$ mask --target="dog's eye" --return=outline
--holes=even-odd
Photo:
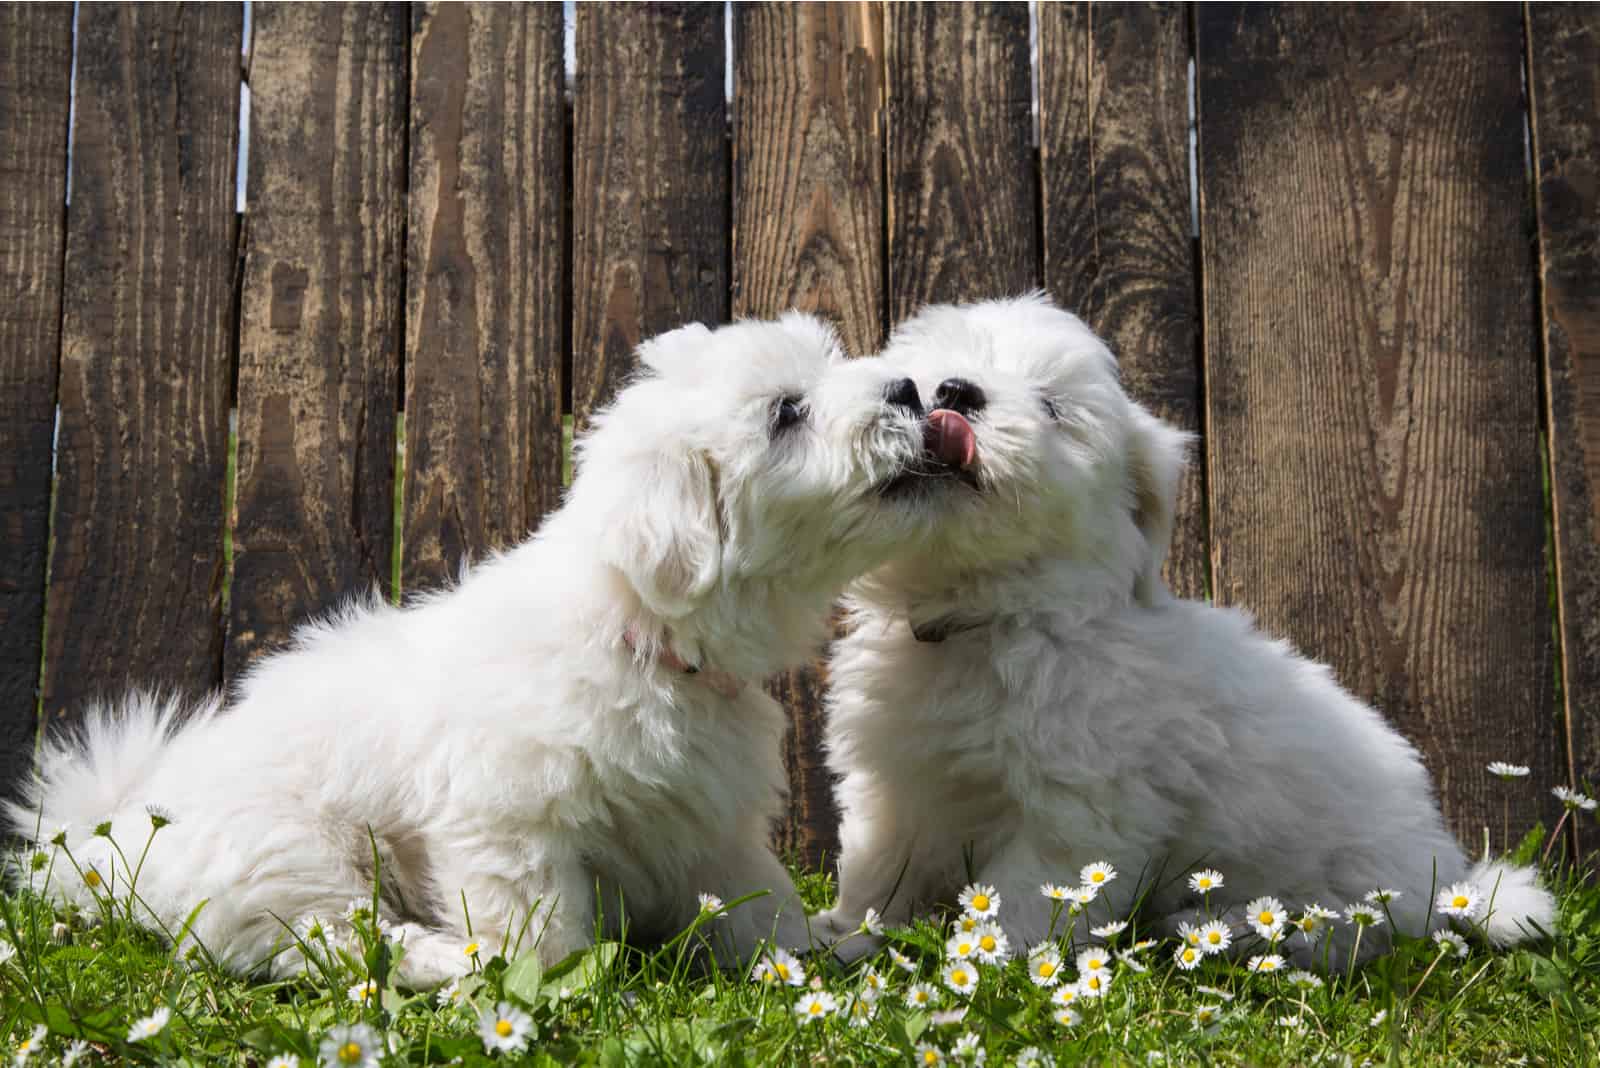
[[[806,415],[803,399],[797,396],[787,395],[777,399],[773,404],[772,415],[773,433],[781,432],[803,421]]]
[[[1053,421],[1060,421],[1060,413],[1058,408],[1054,401],[1048,396],[1041,396],[1042,405],[1048,417]]]

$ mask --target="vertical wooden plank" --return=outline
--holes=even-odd
[[[1189,174],[1188,68],[1189,36],[1187,8],[1177,3],[1042,4],[1038,10],[1044,285],[1062,305],[1078,313],[1105,339],[1117,355],[1127,391],[1162,418],[1192,433],[1199,432],[1201,398]],[[1204,597],[1209,568],[1203,481],[1203,448],[1197,444],[1180,490],[1177,524],[1164,572],[1169,585],[1180,597]]]
[[[235,174],[242,10],[240,6],[83,4],[79,17],[76,129],[64,270],[58,468],[44,700],[47,716],[94,695],[113,694],[129,682],[194,689],[216,685],[221,644],[222,531],[235,244]]]
[[[573,409],[580,430],[593,410],[607,400],[632,365],[633,350],[642,338],[690,321],[717,322],[727,317],[729,238],[728,154],[724,96],[725,48],[724,6],[719,3],[657,3],[648,5],[586,4],[577,8],[577,73],[573,125]]]
[[[234,525],[234,568],[226,662],[230,681],[309,614],[326,611],[348,596],[388,588],[392,563],[395,421],[400,332],[408,12],[402,5],[262,4],[255,9],[247,247],[241,303],[237,484]]]
[[[891,4],[886,8],[889,251],[889,309],[893,320],[904,318],[926,303],[1015,295],[1039,285],[1037,174],[1032,146],[1033,128],[1028,6],[1024,3],[945,4],[908,2]]]
[[[1523,826],[1547,803],[1557,764],[1538,448],[1536,361],[1520,83],[1521,13],[1518,7],[1397,6],[1393,7],[1247,6],[1228,4],[1197,8],[1205,338],[1214,586],[1218,601],[1254,608],[1265,627],[1333,665],[1340,679],[1387,714],[1422,750],[1454,829],[1475,841],[1485,824],[1499,825],[1501,794],[1483,766],[1494,758],[1530,764],[1536,790],[1515,792],[1512,804]]]
[[[1583,4],[1540,4],[1526,7],[1534,167],[1536,171],[1548,438],[1561,630],[1563,677],[1570,779],[1587,790],[1600,785],[1600,9]],[[1593,837],[1579,839],[1579,856]]]
[[[40,663],[60,330],[61,275],[72,37],[72,4],[0,4],[0,557],[6,562],[0,569],[0,795],[16,782],[31,757]]]
[[[834,320],[848,350],[861,355],[882,346],[885,319],[881,109],[882,87],[882,9],[879,3],[742,5],[735,8],[735,70],[733,315],[772,316],[796,306]],[[774,680],[769,687],[791,714],[785,755],[791,798],[788,822],[777,832],[777,846],[812,868],[837,854],[837,814],[821,750],[824,661]]]
[[[558,501],[561,488],[561,369],[563,353],[564,104],[562,12],[558,5],[429,4],[413,8],[407,302],[404,588],[437,586],[455,577],[464,561],[522,539]]]

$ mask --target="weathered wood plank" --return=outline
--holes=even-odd
[[[944,4],[910,2],[890,4],[885,12],[888,86],[887,154],[889,230],[889,308],[892,320],[904,318],[926,303],[1014,295],[1040,284],[1036,169],[1032,144],[1033,129],[1028,6],[1023,3]]]
[[[1340,679],[1383,711],[1421,747],[1453,827],[1475,840],[1484,825],[1500,826],[1501,796],[1483,764],[1502,758],[1532,765],[1534,788],[1513,795],[1517,822],[1524,827],[1547,802],[1557,763],[1539,468],[1534,323],[1520,97],[1521,9],[1513,7],[1399,6],[1392,7],[1228,6],[1197,8],[1205,342],[1212,543],[1216,598],[1255,609],[1266,628],[1333,664]]]
[[[773,316],[795,306],[835,321],[848,351],[859,354],[875,351],[883,341],[885,314],[881,110],[882,88],[882,9],[880,3],[740,5],[735,8],[735,69],[733,315]],[[823,660],[773,681],[769,689],[790,711],[791,723],[785,754],[791,798],[788,822],[777,833],[777,846],[813,867],[837,854],[837,814],[821,750],[821,698],[826,686]]]
[[[400,334],[408,12],[402,5],[269,5],[255,9],[248,226],[241,311],[234,561],[226,666],[230,681],[309,614],[324,612],[350,595],[389,587],[392,561],[395,420]]]
[[[16,782],[31,757],[40,663],[60,329],[61,276],[72,33],[72,4],[0,4],[0,557],[6,562],[0,569],[0,794]]]
[[[223,515],[235,238],[234,190],[242,12],[240,6],[84,4],[79,16],[76,132],[64,270],[57,492],[44,689],[45,714],[57,716],[86,697],[113,694],[129,682],[194,689],[216,685],[221,644],[220,605],[223,571]]]
[[[1129,393],[1167,421],[1195,434],[1200,430],[1201,391],[1188,155],[1188,12],[1182,4],[1043,4],[1038,11],[1044,284],[1060,303],[1082,316],[1116,352]],[[1164,572],[1169,585],[1180,597],[1205,597],[1209,566],[1204,495],[1204,451],[1198,440],[1180,490],[1177,524]]]
[[[714,323],[727,318],[729,238],[728,154],[724,100],[725,48],[724,5],[717,3],[658,3],[649,5],[585,4],[577,8],[577,70],[573,124],[573,409],[580,429],[633,366],[633,350],[642,338],[693,320]]]
[[[1562,643],[1563,684],[1571,777],[1578,783],[1600,787],[1600,8],[1585,5],[1541,3],[1527,6],[1533,153],[1536,172],[1548,428]],[[1592,832],[1579,846],[1593,845]]]
[[[402,587],[436,587],[456,576],[463,562],[522,539],[558,501],[561,488],[561,373],[563,350],[564,109],[562,16],[557,5],[430,4],[413,8],[407,302],[405,525]]]

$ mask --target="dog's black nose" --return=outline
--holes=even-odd
[[[985,407],[986,397],[982,389],[970,381],[960,378],[950,378],[940,384],[935,393],[935,407],[954,411],[964,416],[980,411]]]
[[[902,378],[889,384],[885,390],[884,397],[886,402],[891,405],[908,408],[920,414],[921,410],[920,396],[913,380],[909,378]]]

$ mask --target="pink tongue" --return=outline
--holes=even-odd
[[[928,415],[925,437],[925,447],[942,462],[958,469],[964,469],[973,463],[976,453],[976,443],[974,433],[968,421],[958,412],[947,409],[936,409]]]

